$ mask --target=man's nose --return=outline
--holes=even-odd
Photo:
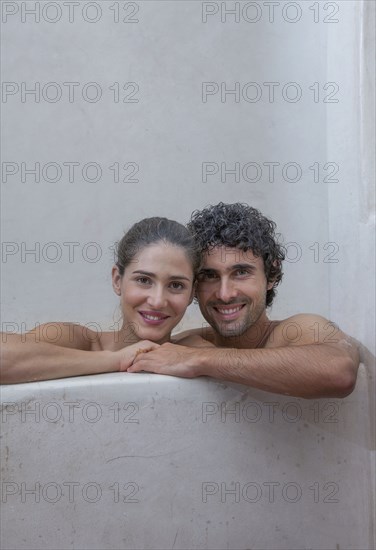
[[[154,309],[161,309],[165,307],[167,301],[163,287],[155,286],[150,292],[147,299],[147,303]]]
[[[237,296],[237,291],[234,284],[230,280],[226,279],[221,279],[216,294],[217,299],[218,299],[224,302],[229,302]]]

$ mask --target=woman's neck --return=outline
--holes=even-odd
[[[141,341],[142,339],[137,335],[135,331],[132,323],[123,323],[122,329],[107,332],[102,335],[102,348],[112,351],[117,351],[123,348],[131,345]],[[158,344],[162,344],[170,341],[171,334],[167,334],[166,336],[161,339],[152,341]]]

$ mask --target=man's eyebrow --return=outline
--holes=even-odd
[[[210,268],[203,268],[199,270],[198,275],[198,276],[203,275],[212,274],[216,274],[217,272],[217,270]]]
[[[142,270],[136,270],[131,273],[133,274],[138,274],[145,275],[151,277],[156,277],[156,275],[155,273]],[[172,275],[168,277],[170,281],[171,280],[175,280],[177,279],[181,280],[185,280],[190,281],[190,279],[184,275]]]
[[[240,264],[235,264],[230,267],[229,269],[244,269],[257,270],[256,265],[248,263],[238,263]]]
[[[225,269],[227,270],[225,271],[229,271],[241,269],[246,269],[251,271],[255,271],[257,268],[257,266],[253,264],[249,263],[240,263],[238,264],[234,264]],[[211,268],[203,268],[198,272],[201,273],[217,273],[218,271],[217,269]]]

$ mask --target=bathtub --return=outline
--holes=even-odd
[[[148,374],[106,374],[2,387],[2,549],[10,549],[227,549],[374,549],[374,440],[372,378],[361,364],[355,391],[345,399],[302,399],[263,392],[242,385],[203,378],[191,380]]]

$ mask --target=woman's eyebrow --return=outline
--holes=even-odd
[[[152,277],[156,277],[156,274],[154,273],[142,270],[136,270],[131,273],[135,274],[139,274],[148,276]],[[181,279],[185,280],[190,281],[190,279],[184,275],[172,275],[168,277],[170,280]]]
[[[173,280],[180,279],[190,281],[191,279],[183,275],[172,275],[168,278],[171,280]]]
[[[141,274],[151,276],[155,276],[155,274],[154,273],[141,270],[135,270],[131,273],[136,274]]]

